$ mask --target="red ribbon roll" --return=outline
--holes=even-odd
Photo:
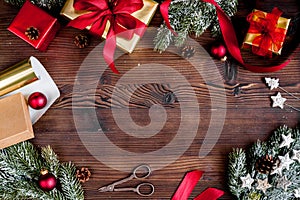
[[[134,12],[141,9],[144,5],[142,0],[75,0],[74,5],[75,10],[82,10],[89,11],[88,13],[80,15],[80,16],[69,22],[68,26],[71,26],[82,30],[91,25],[90,31],[93,35],[102,36],[104,32],[107,23],[109,20],[110,26],[106,38],[107,39],[104,46],[103,52],[103,56],[106,62],[114,73],[119,73],[114,64],[114,54],[116,46],[116,35],[118,34],[122,37],[127,39],[131,39],[134,33],[141,36],[146,25],[142,22],[136,18],[131,15]]]
[[[264,67],[262,66],[256,66],[250,65],[245,63],[242,57],[238,43],[234,28],[229,17],[228,17],[217,3],[213,0],[202,0],[215,6],[223,38],[228,50],[232,57],[249,70],[255,72],[274,72],[279,70],[283,68],[288,65],[290,61],[289,59],[283,63],[279,65],[273,66]],[[171,26],[170,23],[168,15],[168,9],[167,9],[163,7],[163,9],[160,8],[163,16],[167,26],[169,27],[172,32],[174,31]],[[166,3],[162,6],[170,5],[171,0],[166,0]]]
[[[195,171],[188,172],[185,176],[172,198],[172,200],[187,200],[189,197],[194,188],[202,176],[203,172],[198,170],[193,170]],[[209,188],[197,196],[194,200],[215,200],[221,197],[224,193],[224,192],[215,188]]]

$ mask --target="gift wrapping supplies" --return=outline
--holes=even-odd
[[[15,65],[0,72],[0,149],[4,148],[29,139],[34,138],[32,124],[36,123],[41,116],[45,113],[60,95],[60,93],[56,85],[41,63],[34,57],[30,57],[30,58],[20,62]],[[34,109],[29,106],[26,101],[31,94],[36,92],[43,93],[47,99],[47,104],[41,109]]]

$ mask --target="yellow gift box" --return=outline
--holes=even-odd
[[[152,0],[143,0],[143,8],[131,14],[134,17],[138,19],[145,24],[148,25],[153,17],[158,6],[158,3]],[[116,42],[118,47],[126,52],[132,53],[140,39],[140,36],[134,34],[132,38],[129,40],[126,39],[121,37],[116,37]],[[63,8],[62,9],[60,14],[65,17],[71,20],[72,20],[81,15],[84,14],[88,13],[88,11],[79,11],[75,10],[73,6],[74,0],[67,0]],[[105,39],[110,27],[109,21],[106,25],[106,26],[105,30],[102,36],[103,39]],[[92,27],[89,26],[85,28],[89,29],[88,30]]]
[[[283,39],[279,41],[280,43],[280,48],[275,48],[275,45],[273,44],[270,45],[268,49],[269,51],[274,53],[277,54],[281,54],[282,48],[284,41],[288,28],[290,21],[290,19],[279,17],[275,26],[276,29],[282,29],[284,33],[284,37],[281,38]],[[248,31],[243,42],[242,48],[247,49],[251,47],[249,46],[254,46],[259,47],[259,44],[253,43],[254,39],[262,35],[264,33],[251,33],[251,31]],[[251,21],[255,22],[259,21],[259,19],[262,15],[265,19],[267,17],[268,13],[258,10],[254,9],[252,13],[252,18],[247,20],[250,20],[250,25],[249,30],[254,29],[256,28],[254,27],[252,27]]]

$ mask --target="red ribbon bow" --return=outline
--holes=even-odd
[[[224,41],[230,54],[232,55],[232,57],[249,70],[255,72],[274,72],[279,70],[283,68],[287,65],[289,64],[290,60],[288,60],[281,64],[276,66],[271,66],[267,67],[261,66],[255,66],[247,64],[244,61],[241,54],[238,43],[235,33],[235,31],[230,19],[225,13],[222,9],[215,1],[216,0],[203,0],[203,2],[206,2],[211,4],[215,6],[220,26]],[[171,26],[170,23],[168,15],[168,9],[170,5],[171,1],[172,0],[165,0],[165,2],[160,6],[160,10],[164,19],[166,24],[171,31],[174,32],[174,31]]]
[[[119,73],[114,64],[114,54],[116,46],[116,35],[121,34],[120,36],[130,40],[135,32],[138,36],[142,35],[143,30],[146,26],[145,24],[136,18],[131,15],[134,12],[141,9],[143,6],[143,0],[75,0],[74,5],[75,10],[79,10],[90,11],[85,14],[79,16],[73,20],[69,22],[68,26],[71,26],[82,30],[91,25],[90,32],[93,34],[101,37],[105,31],[106,25],[109,20],[110,26],[106,38],[106,40],[103,51],[103,56],[106,62],[114,73]]]
[[[248,15],[247,19],[250,23],[250,27],[248,31],[248,33],[256,34],[260,34],[254,38],[252,42],[252,51],[253,53],[261,56],[265,56],[272,57],[272,51],[270,51],[270,49],[276,52],[278,52],[280,49],[284,40],[286,31],[284,28],[280,28],[276,26],[279,18],[280,16],[283,12],[277,8],[276,7],[271,11],[273,12],[265,14],[261,11],[255,11],[249,15]]]
[[[172,200],[187,200],[189,197],[194,188],[202,176],[203,172],[198,170],[193,170],[195,171],[188,172],[185,176],[174,195],[173,194]],[[224,192],[215,188],[207,188],[206,190],[197,196],[194,200],[215,200],[221,197],[224,193]]]

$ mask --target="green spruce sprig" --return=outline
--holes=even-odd
[[[179,47],[184,44],[189,34],[193,34],[198,38],[205,30],[209,28],[212,34],[212,36],[216,37],[220,35],[220,31],[219,22],[216,14],[216,10],[214,6],[208,3],[202,1],[196,0],[172,0],[169,9],[169,17],[170,23],[172,27],[177,34],[177,37],[169,30],[165,24],[160,27],[154,40],[155,50],[160,52],[165,51],[172,41],[174,40],[175,46]],[[238,1],[236,0],[215,0],[218,4],[229,17],[233,16],[236,13]]]
[[[74,165],[70,163],[60,163],[58,157],[50,146],[42,147],[40,153],[29,141],[25,141],[1,150],[0,151],[0,199],[29,199],[58,200],[80,200],[84,199],[84,194],[81,186],[76,176],[76,169]],[[61,186],[55,188],[49,192],[43,191],[38,184],[38,180],[40,176],[40,172],[42,169],[46,169],[58,179]]]

